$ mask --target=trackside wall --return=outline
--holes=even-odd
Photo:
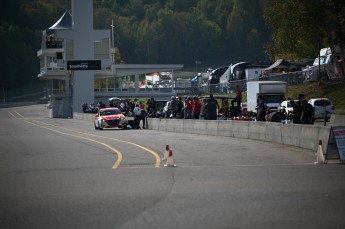
[[[243,121],[221,120],[200,120],[170,119],[148,118],[148,125],[149,129],[163,131],[179,133],[201,134],[205,135],[222,136],[249,139],[272,142],[294,146],[317,151],[319,140],[322,140],[324,153],[328,144],[328,140],[331,126],[301,125],[291,125],[269,122],[253,122]],[[73,112],[73,118],[82,120],[93,121],[95,115]]]
[[[288,125],[279,123],[267,122],[251,122],[243,121],[221,120],[214,121],[208,120],[195,120],[173,119],[168,119],[148,118],[148,125],[149,129],[156,130],[180,133],[202,134],[206,135],[221,136],[250,139],[264,141],[279,143],[313,150],[317,150],[319,144],[319,140],[322,140],[324,151],[325,153],[330,131],[330,126],[300,125]]]

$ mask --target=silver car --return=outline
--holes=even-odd
[[[332,112],[333,112],[334,108],[332,101],[326,98],[315,98],[309,100],[308,103],[312,105],[314,109],[314,118],[317,119],[323,119],[325,118],[325,114],[327,115],[327,119],[329,119]]]

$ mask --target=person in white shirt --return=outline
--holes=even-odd
[[[139,123],[140,125],[141,115],[141,110],[138,103],[134,106],[136,107],[133,109],[134,116],[135,115],[134,119],[134,123],[135,129],[139,129],[140,128]]]

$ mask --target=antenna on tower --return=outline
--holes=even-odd
[[[112,22],[111,26],[110,24],[111,28],[111,45],[113,49],[114,47],[114,27],[115,27],[113,23],[113,19]]]

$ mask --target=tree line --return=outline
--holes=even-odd
[[[315,58],[320,47],[325,47],[334,44],[344,44],[344,15],[345,3],[341,0],[307,0],[303,1],[291,0],[94,0],[94,29],[111,29],[110,25],[114,22],[114,42],[122,56],[117,62],[148,64],[152,63],[163,64],[169,63],[182,64],[187,68],[193,69],[196,60],[201,62],[200,68],[205,69],[209,67],[214,68],[241,61],[256,62],[267,62],[282,57],[292,60],[303,58]],[[71,0],[4,0],[0,12],[1,70],[1,84],[6,87],[11,87],[36,81],[39,68],[39,61],[36,55],[41,45],[41,32],[55,23],[62,15],[64,11],[71,9]]]

